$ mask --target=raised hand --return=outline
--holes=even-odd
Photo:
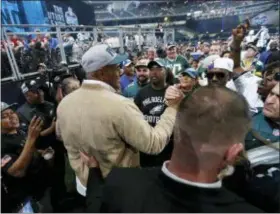
[[[38,138],[42,129],[43,121],[40,117],[38,117],[34,116],[31,121],[28,129],[28,135],[27,139],[34,141]]]
[[[166,104],[171,107],[178,107],[178,106],[184,97],[184,95],[181,90],[180,91],[181,86],[182,85],[178,84],[174,86],[169,86],[166,91],[165,96]]]
[[[241,44],[241,43],[245,37],[250,27],[250,23],[248,19],[245,22],[245,24],[241,24],[236,27],[238,28],[233,29],[232,32],[234,42],[237,42]]]

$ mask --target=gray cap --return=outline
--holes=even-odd
[[[17,103],[14,103],[10,105],[4,102],[1,102],[1,112],[6,111],[4,110],[10,109],[15,110],[17,106]]]
[[[116,53],[112,48],[105,44],[96,44],[96,45],[90,48],[82,57],[82,59],[81,64],[86,73],[87,72],[93,72],[107,65],[110,65],[119,64],[124,61],[128,58],[128,55],[126,54],[121,55]]]

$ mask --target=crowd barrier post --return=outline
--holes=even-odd
[[[140,39],[142,39],[141,28],[139,25],[138,30],[138,40],[139,38],[138,45],[138,50],[141,51],[142,49],[142,45],[141,44],[142,40]]]
[[[13,50],[11,44],[11,42],[8,36],[7,35],[5,28],[3,26],[2,31],[2,37],[6,43],[8,45],[4,45],[5,50],[7,54],[8,59],[11,67],[11,69],[13,76],[11,77],[4,78],[0,81],[10,80],[11,79],[13,80],[20,79],[20,75],[19,71],[14,55]]]
[[[98,41],[98,32],[96,27],[93,28],[94,41],[95,45]]]
[[[120,26],[119,31],[119,35],[120,49],[120,53],[123,54],[124,53],[124,49],[123,34],[123,30]]]
[[[63,40],[62,38],[61,31],[60,27],[56,27],[58,42],[58,43],[60,50],[62,62],[63,60],[66,64],[67,63],[66,56],[63,44]]]
[[[174,28],[170,29],[172,30],[172,42],[175,42],[175,29]]]
[[[167,43],[167,38],[168,30],[166,29],[164,29],[164,36],[163,37],[164,47],[166,47],[168,42]]]

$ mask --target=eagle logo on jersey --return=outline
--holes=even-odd
[[[164,108],[164,105],[159,105],[155,106],[155,107],[151,109],[149,113],[152,115],[158,114],[162,112]]]

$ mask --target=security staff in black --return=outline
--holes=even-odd
[[[166,65],[164,59],[158,59],[148,63],[148,67],[150,71],[150,84],[141,89],[136,95],[134,101],[135,103],[143,114],[146,120],[150,125],[154,127],[160,119],[161,116],[166,109],[166,105],[164,99],[165,92],[168,86],[166,82]],[[158,155],[148,155],[140,152],[140,165],[143,167],[149,167],[158,166],[162,165],[163,161],[170,158],[171,151],[173,146],[170,142],[165,149]]]
[[[35,115],[40,117],[43,121],[43,130],[40,135],[40,138],[36,144],[36,148],[47,148],[52,145],[52,143],[55,139],[55,133],[54,135],[55,127],[55,121],[53,121],[55,113],[55,108],[54,104],[49,102],[45,101],[44,97],[44,93],[41,87],[42,87],[41,82],[36,79],[32,80],[26,82],[22,84],[21,89],[26,99],[26,103],[21,106],[17,111],[20,119],[21,124],[25,130]]]
[[[25,132],[19,130],[19,119],[14,110],[16,104],[10,105],[2,102],[1,105],[1,168],[2,175],[1,180],[2,199],[5,199],[4,203],[2,202],[2,212],[18,212],[28,204],[34,204],[34,202],[38,201],[43,197],[45,190],[49,184],[48,175],[51,175],[47,161],[42,158],[47,153],[44,151],[37,152],[35,148],[35,143],[40,133],[43,122],[40,118],[33,118],[29,127],[27,137]],[[36,211],[34,206],[32,206],[34,212]]]

